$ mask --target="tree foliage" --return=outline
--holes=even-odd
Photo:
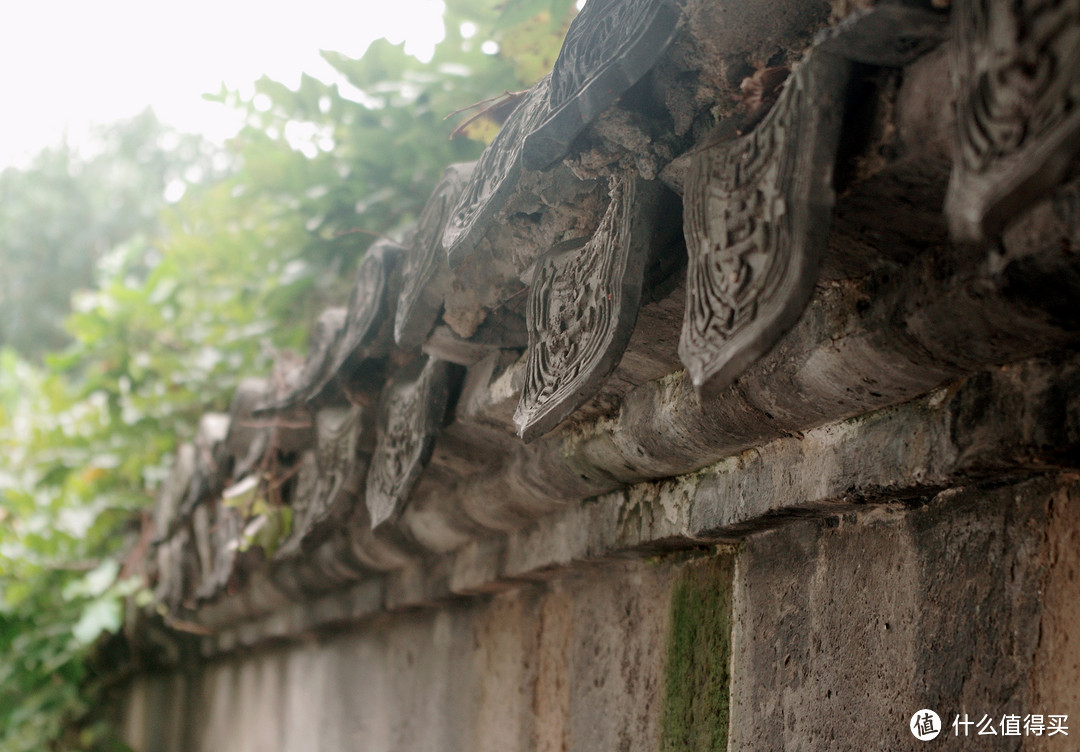
[[[43,152],[29,168],[0,173],[0,298],[7,316],[0,322],[0,557],[0,752],[121,749],[114,733],[97,712],[100,686],[86,658],[120,624],[124,599],[146,598],[145,585],[120,563],[140,532],[139,521],[163,478],[178,437],[191,437],[200,414],[225,407],[240,377],[267,373],[280,348],[302,348],[310,322],[327,301],[344,302],[355,266],[374,237],[398,234],[417,214],[447,163],[475,159],[495,128],[470,127],[474,139],[449,139],[456,123],[444,116],[480,100],[528,86],[549,69],[574,8],[569,0],[513,0],[498,8],[492,0],[447,0],[444,38],[430,61],[421,62],[386,41],[375,42],[359,60],[324,52],[342,80],[331,85],[305,76],[296,90],[262,78],[249,99],[224,89],[211,97],[245,112],[247,124],[224,150],[213,151],[200,139],[174,134],[148,114],[101,131],[95,149],[83,154],[65,146]],[[164,190],[184,186],[183,198],[168,204]]]

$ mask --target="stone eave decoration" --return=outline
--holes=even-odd
[[[475,163],[461,163],[448,166],[421,212],[411,246],[405,256],[401,287],[395,314],[394,339],[402,348],[419,346],[427,336],[441,312],[446,285],[449,279],[449,267],[442,247],[444,230],[474,170]]]
[[[366,408],[355,405],[344,407],[326,407],[315,413],[316,441],[315,455],[318,469],[318,478],[311,497],[304,505],[304,514],[295,521],[296,540],[307,549],[321,541],[332,531],[326,523],[343,525],[351,512],[353,499],[358,495],[366,468],[366,462],[359,451],[361,433],[364,426],[363,413]]]
[[[915,6],[890,2],[879,2],[873,7],[855,9],[833,27],[822,31],[815,40],[815,49],[840,55],[856,62],[873,65],[895,67],[904,66],[936,47],[948,37],[948,15]]]
[[[231,418],[225,413],[206,413],[200,418],[194,443],[195,449],[195,469],[183,500],[178,508],[177,519],[183,521],[188,520],[197,505],[216,495],[224,485],[225,479],[221,460],[224,456],[223,445],[228,433]]]
[[[700,397],[712,396],[733,382],[747,367],[767,352],[795,323],[812,295],[831,220],[834,197],[832,175],[843,114],[844,96],[850,65],[843,57],[811,51],[789,77],[776,104],[751,133],[701,149],[691,161],[684,196],[684,230],[689,257],[685,316],[678,351]]]
[[[176,523],[180,506],[195,476],[197,467],[196,447],[190,443],[183,443],[177,448],[176,455],[169,473],[156,498],[153,510],[153,518],[155,534],[154,543],[161,543],[171,535]]]
[[[396,299],[390,284],[406,251],[392,240],[380,239],[371,244],[359,268],[347,308],[344,327],[333,350],[330,362],[323,376],[310,391],[309,400],[320,399],[331,387],[333,382],[343,370],[357,367],[364,359],[385,356],[392,345],[391,338],[383,335],[388,323],[392,323]]]
[[[328,370],[339,340],[344,331],[347,318],[347,309],[343,307],[332,307],[323,311],[317,319],[310,335],[308,353],[300,372],[291,386],[285,393],[270,405],[257,412],[261,413],[283,411],[305,402],[323,379]]]
[[[673,0],[591,0],[571,24],[551,74],[550,115],[524,139],[523,164],[528,170],[546,170],[564,156],[572,143],[585,127],[651,70],[674,38],[681,15],[680,6]]]
[[[232,578],[240,553],[239,548],[243,525],[242,514],[238,509],[218,503],[215,512],[215,518],[210,529],[210,549],[212,560],[211,570],[203,573],[202,580],[194,595],[200,600],[210,600],[227,589],[229,582]]]
[[[376,445],[366,481],[366,501],[373,529],[397,516],[431,456],[436,438],[442,427],[450,392],[449,363],[422,355],[400,370],[383,390],[380,400]]]
[[[476,164],[472,177],[451,213],[443,233],[442,244],[450,267],[456,267],[470,255],[483,235],[488,224],[505,205],[515,191],[522,173],[521,153],[524,138],[538,126],[549,112],[550,73],[534,85],[515,108],[494,139],[485,149]]]
[[[1002,229],[1008,220],[1045,195],[1070,173],[1080,145],[1080,0],[993,2],[985,0],[957,0],[952,10],[957,84],[957,141],[945,208],[954,240],[979,243]]]
[[[636,178],[621,178],[613,181],[610,203],[594,236],[586,242],[572,241],[558,245],[538,261],[530,289],[527,310],[529,348],[522,391],[514,417],[519,435],[527,442],[554,429],[575,410],[594,396],[620,361],[635,324],[640,303],[644,274],[651,253],[662,186]]]
[[[256,417],[256,411],[265,401],[269,388],[268,381],[260,378],[245,378],[237,386],[229,410],[230,419],[229,430],[225,440],[225,454],[233,462],[231,477],[235,479],[245,476],[262,461],[270,445],[271,432],[270,423],[267,419]]]

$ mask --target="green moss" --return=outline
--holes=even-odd
[[[727,748],[729,717],[733,557],[722,555],[688,565],[681,574],[672,592],[665,693],[660,747],[663,752],[724,752]]]

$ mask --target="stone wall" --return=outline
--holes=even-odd
[[[740,543],[572,567],[556,576],[497,594],[381,616],[347,628],[313,630],[281,644],[234,652],[186,670],[140,677],[132,688],[126,711],[126,732],[136,748],[148,752],[373,750],[621,750],[921,749],[907,728],[912,713],[929,706],[950,724],[955,715],[1055,713],[1080,718],[1075,581],[1080,553],[1080,483],[1059,477],[951,489],[922,504],[893,504],[799,521],[748,536]],[[1070,749],[1071,741],[1053,738],[950,737],[949,749],[1021,749]]]
[[[916,749],[910,717],[924,707],[940,713],[948,749],[1069,749],[1080,728],[1076,587],[1080,453],[1080,219],[1077,8],[1067,3],[590,0],[570,31],[555,69],[526,94],[477,164],[448,166],[413,230],[366,251],[349,305],[327,309],[312,331],[309,353],[241,386],[229,414],[209,414],[179,456],[155,508],[156,536],[144,567],[159,600],[127,621],[140,671],[126,693],[125,729],[136,750],[511,750]],[[1038,714],[1070,717],[1075,733],[955,737],[951,722]],[[291,516],[292,524],[260,548],[252,536]]]

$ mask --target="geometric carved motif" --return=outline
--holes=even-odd
[[[610,204],[594,236],[586,243],[562,243],[538,261],[527,304],[529,347],[522,391],[514,417],[519,435],[527,442],[552,430],[576,409],[593,397],[619,362],[636,322],[645,272],[656,227],[656,214],[661,204],[659,184],[638,179],[622,179],[613,182]]]
[[[449,397],[449,366],[446,362],[423,356],[418,358],[398,372],[381,392],[376,444],[366,482],[366,501],[373,529],[395,516],[405,502],[431,456],[436,438],[441,429]]]
[[[850,64],[840,57],[811,51],[789,77],[777,102],[757,127],[747,135],[703,149],[692,160],[684,191],[684,230],[689,257],[686,309],[678,352],[700,396],[712,396],[734,381],[749,365],[766,353],[797,320],[812,294],[831,219],[833,202],[832,175],[842,118],[844,93]]]
[[[413,347],[421,344],[433,326],[442,308],[445,289],[449,276],[447,260],[442,248],[443,231],[452,210],[473,172],[474,163],[458,163],[448,167],[423,208],[418,220],[413,241],[405,257],[401,289],[395,315],[394,338],[400,347]]]
[[[551,74],[550,116],[524,139],[523,162],[526,169],[541,170],[549,168],[564,155],[576,136],[598,115],[606,109],[653,67],[673,39],[680,16],[680,9],[673,0],[592,0],[572,22]]]
[[[958,0],[953,7],[957,81],[957,141],[951,178],[945,205],[951,231],[957,240],[978,242],[1001,229],[1006,222],[1057,185],[1067,175],[1080,144],[1080,0]]]
[[[456,267],[469,256],[488,226],[490,220],[507,202],[517,186],[522,171],[521,158],[523,138],[536,128],[549,111],[548,103],[550,75],[540,80],[524,95],[493,140],[481,154],[468,185],[456,203],[443,232],[442,245],[450,266]]]

